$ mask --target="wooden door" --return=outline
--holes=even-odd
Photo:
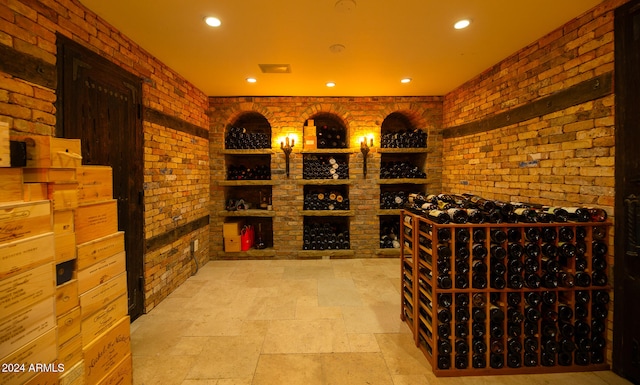
[[[640,152],[638,148],[640,144],[640,0],[634,0],[616,10],[615,19],[615,55],[616,129],[616,160],[615,245],[614,297],[615,299],[614,322],[613,370],[635,383],[640,383],[640,328],[637,323],[640,318]]]
[[[129,314],[133,320],[144,312],[143,270],[144,237],[143,230],[143,141],[141,110],[141,80],[91,51],[59,35],[58,40],[58,63],[59,81],[58,86],[57,137],[78,138],[82,141],[83,165],[107,165],[113,167],[114,197],[118,202],[118,228],[125,233],[125,246],[127,266],[129,303]]]

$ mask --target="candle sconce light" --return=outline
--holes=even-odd
[[[367,157],[371,147],[373,147],[373,138],[371,134],[370,136],[362,138],[361,143],[360,141],[361,147],[361,152],[363,156],[363,170],[364,178],[366,178],[367,172]]]
[[[288,179],[290,172],[290,155],[294,146],[295,142],[295,138],[289,138],[289,136],[287,136],[284,141],[280,141],[282,151],[283,151],[285,155],[286,169],[286,175]]]

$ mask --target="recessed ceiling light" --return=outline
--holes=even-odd
[[[257,79],[252,77],[248,77],[247,79],[246,77],[246,81],[249,83],[256,83],[257,81]]]
[[[403,78],[402,80],[401,78],[401,83],[409,83],[413,80],[410,78]]]
[[[469,26],[470,24],[470,20],[466,19],[462,19],[464,20],[460,20],[454,24],[454,28],[457,29],[463,29]]]
[[[328,87],[335,87],[336,83],[334,82],[327,82],[326,85]]]
[[[346,47],[344,45],[340,44],[334,44],[329,47],[330,52],[337,54],[342,52],[344,51]]]
[[[213,27],[219,27],[221,24],[221,20],[215,17],[206,17],[205,19],[205,23],[210,26]]]

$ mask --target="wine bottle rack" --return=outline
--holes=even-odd
[[[410,327],[418,347],[429,361],[436,376],[457,376],[607,370],[606,358],[610,285],[606,282],[609,222],[438,224],[410,211],[402,210],[400,223],[401,255],[401,318]]]

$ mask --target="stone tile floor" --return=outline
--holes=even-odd
[[[132,324],[132,344],[134,385],[365,385],[441,385],[528,384],[631,385],[610,371],[552,374],[447,378],[435,378],[426,359],[414,344],[408,326],[400,321],[400,267],[397,259],[341,259],[333,260],[211,261],[155,308]]]

